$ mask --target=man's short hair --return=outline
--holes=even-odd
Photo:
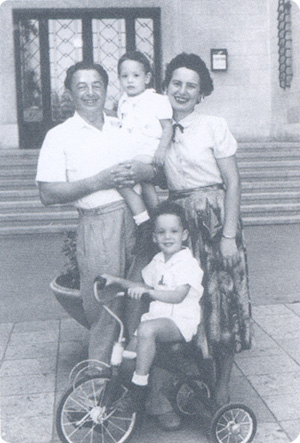
[[[98,72],[102,79],[104,84],[105,88],[106,89],[108,85],[109,79],[108,75],[105,69],[99,64],[94,63],[90,62],[81,61],[71,66],[67,69],[66,76],[64,83],[65,88],[71,91],[72,81],[73,76],[77,71],[82,70],[94,70]]]

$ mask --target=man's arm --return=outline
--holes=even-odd
[[[38,184],[41,202],[45,205],[60,204],[64,204],[72,202],[98,191],[121,187],[122,186],[131,186],[143,180],[148,181],[153,180],[154,172],[153,167],[136,161],[132,161],[121,165],[106,169],[91,177],[73,182],[45,182],[39,181]]]
[[[118,183],[111,172],[111,168],[108,168],[91,177],[73,182],[45,182],[39,181],[38,184],[40,197],[41,201],[44,205],[61,204],[69,203],[91,194],[98,191],[117,187]]]

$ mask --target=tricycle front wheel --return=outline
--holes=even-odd
[[[79,443],[83,442],[96,443],[123,443],[128,439],[134,429],[137,414],[126,410],[118,406],[128,389],[121,387],[122,392],[118,398],[113,404],[107,406],[104,399],[107,386],[110,380],[101,376],[99,377],[92,377],[81,380],[74,386],[70,387],[63,396],[58,407],[56,417],[56,425],[58,434],[62,442],[67,443]]]

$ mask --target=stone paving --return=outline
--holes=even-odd
[[[62,236],[58,235],[44,236],[24,236],[0,239],[0,360],[2,364],[0,371],[1,392],[2,443],[59,443],[55,431],[54,414],[57,403],[67,385],[69,372],[77,362],[86,358],[87,346],[87,331],[68,316],[56,301],[49,287],[49,282],[61,269],[64,260],[61,254]],[[300,255],[300,224],[292,225],[247,227],[245,231],[248,253],[249,273],[255,325],[256,343],[254,348],[237,356],[231,382],[232,401],[242,401],[255,411],[258,421],[258,428],[254,443],[291,443],[300,432],[300,275],[299,271]],[[159,430],[155,422],[149,418],[144,423],[140,431],[135,434],[131,443],[209,443],[198,422],[185,422],[182,430],[174,433],[167,433]]]
[[[55,407],[68,382],[68,375],[73,366],[86,357],[88,335],[87,331],[72,319],[36,321],[0,324],[1,343],[0,348],[2,363],[0,374],[2,394],[2,439],[10,443],[59,443],[55,429],[54,415]],[[254,306],[255,336],[255,345],[253,349],[237,356],[231,382],[232,401],[244,402],[254,410],[258,421],[258,428],[254,443],[288,443],[295,439],[300,431],[300,303]],[[180,432],[168,433],[158,430],[153,421],[149,419],[132,439],[132,443],[180,443],[185,442],[209,443],[197,423],[188,421]]]

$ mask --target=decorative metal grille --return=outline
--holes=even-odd
[[[135,20],[136,44],[136,49],[144,53],[148,57],[152,64],[154,63],[154,38],[153,25],[153,21],[154,20],[150,19],[139,18]]]
[[[63,20],[49,20],[49,49],[50,71],[51,93],[51,103],[52,117],[53,121],[60,121],[62,118],[61,111],[61,105],[64,100],[64,82],[66,71],[70,66],[79,61],[82,60],[82,27],[81,20]]]
[[[291,5],[290,1],[283,0],[279,0],[278,9],[278,35],[279,57],[279,79],[280,87],[284,89],[291,86],[291,82],[293,77],[292,56],[292,40],[291,17]]]
[[[13,10],[15,37],[15,51],[17,86],[18,118],[20,143],[23,148],[40,147],[45,134],[49,128],[73,114],[73,105],[64,89],[64,82],[66,71],[71,65],[81,60],[92,61],[102,64],[108,72],[110,78],[106,105],[107,109],[114,109],[120,96],[120,88],[117,71],[117,61],[126,51],[136,49],[146,54],[154,66],[156,74],[156,84],[159,88],[160,78],[160,8],[143,8],[79,9],[25,9]]]
[[[111,109],[116,109],[117,102],[119,98],[120,92],[117,70],[117,64],[119,59],[126,51],[126,34],[125,19],[95,19],[92,21],[93,41],[93,58],[95,62],[103,65],[109,74],[109,84],[107,94],[106,108]]]
[[[39,38],[39,24],[38,20],[23,20],[19,22],[20,49],[21,69],[21,86],[23,106],[22,105],[24,122],[39,122],[43,120],[42,96],[41,91],[41,72]]]

